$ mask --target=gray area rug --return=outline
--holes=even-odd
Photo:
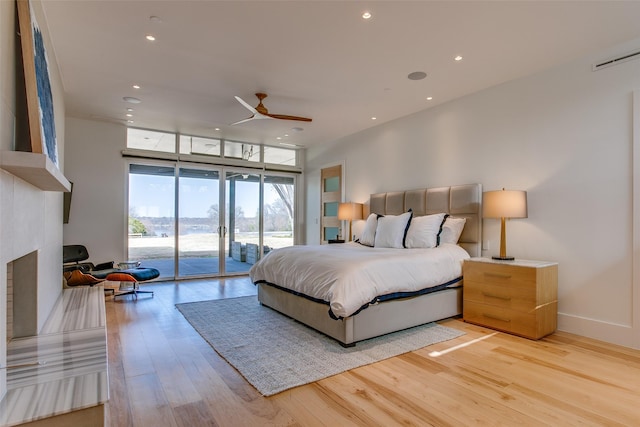
[[[343,348],[337,341],[269,308],[260,305],[255,295],[236,298],[177,304],[177,308],[206,341],[233,366],[264,396],[269,396],[294,387],[313,382],[361,366],[369,364],[463,335],[464,332],[432,323],[359,342],[355,347]]]

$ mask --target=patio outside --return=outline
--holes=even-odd
[[[218,233],[203,232],[184,235],[180,235],[179,266],[179,275],[184,276],[199,276],[219,272],[218,260],[220,255]],[[141,262],[144,266],[158,268],[161,272],[161,277],[174,277],[174,258],[175,236],[153,236],[129,235],[129,259]],[[265,248],[265,254],[269,250],[293,245],[293,237],[289,231],[282,232],[265,232],[263,240]],[[228,273],[248,272],[253,263],[233,259],[229,250],[227,238],[225,266]],[[245,244],[250,243],[259,245],[259,237],[258,232],[235,233],[235,241]]]

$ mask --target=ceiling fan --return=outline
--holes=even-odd
[[[259,104],[255,108],[250,105],[240,97],[236,96],[234,97],[244,106],[254,114],[250,117],[231,124],[235,125],[257,119],[275,119],[290,120],[310,122],[312,121],[312,119],[303,117],[287,115],[274,114],[270,114],[265,106],[263,105],[262,100],[268,96],[264,93],[256,93],[255,95],[259,100]]]

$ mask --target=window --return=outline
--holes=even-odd
[[[260,162],[260,146],[241,142],[225,141],[224,146],[224,156],[228,158],[242,159],[243,160],[253,162]]]
[[[294,245],[295,213],[295,181],[293,177],[270,174],[264,176],[264,196],[263,209],[264,231],[264,241],[268,248],[279,248]]]
[[[175,275],[174,262],[163,262],[168,259],[172,261],[175,250],[175,170],[173,166],[129,164],[129,173],[128,257],[133,260],[141,261],[144,266],[158,268],[161,274],[160,278],[173,278]]]
[[[180,154],[192,154],[214,156],[221,156],[221,141],[217,139],[180,135]]]
[[[176,135],[172,133],[168,133],[132,128],[127,128],[127,148],[162,152],[175,153],[176,151]]]
[[[136,158],[129,165],[129,196],[128,259],[141,262],[144,266],[158,268],[162,279],[174,279],[241,274],[248,272],[253,264],[272,249],[295,244],[296,204],[295,196],[296,180],[295,174],[262,172],[253,169],[186,163],[177,166],[173,161],[156,161],[141,165]]]
[[[282,148],[278,148],[269,146],[264,146],[264,162],[266,163],[284,165],[296,166],[296,150]]]
[[[240,160],[252,163],[260,163],[284,166],[297,167],[297,161],[298,149],[284,148],[254,144],[247,142],[226,140],[219,138],[212,138],[133,128],[127,128],[127,149],[144,150],[148,152],[157,152],[187,155],[210,156],[217,159],[210,162],[217,164],[225,164],[224,159]],[[154,156],[149,154],[143,156],[151,158],[166,158],[166,156]],[[232,164],[237,166],[237,162],[226,162]]]

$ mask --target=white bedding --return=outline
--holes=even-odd
[[[414,249],[372,248],[351,242],[351,243],[308,246],[293,246],[273,250],[251,268],[249,274],[253,282],[265,282],[295,291],[314,298],[329,302],[331,310],[336,317],[347,317],[353,314],[376,297],[397,292],[414,292],[446,283],[461,276],[463,260],[469,258],[468,253],[458,245],[444,244],[436,248]]]

